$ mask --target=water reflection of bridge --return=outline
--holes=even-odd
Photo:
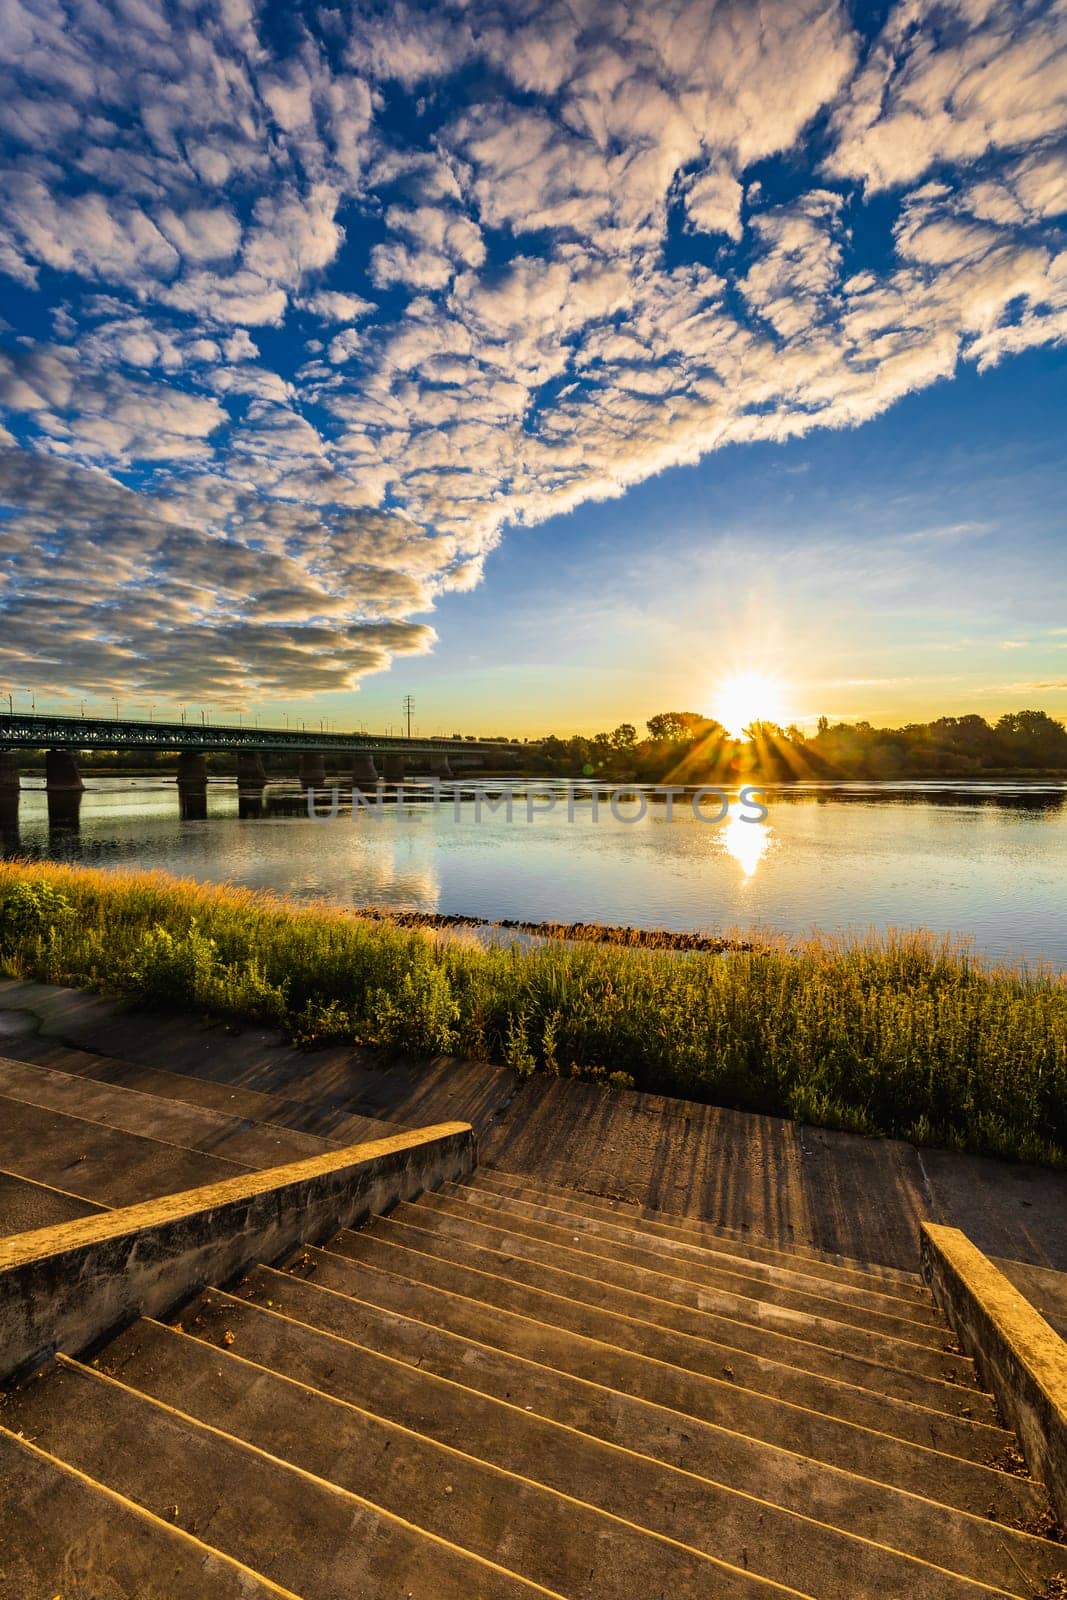
[[[95,751],[174,752],[177,756],[177,789],[183,819],[202,820],[207,814],[208,754],[235,753],[241,816],[259,816],[268,776],[264,758],[287,754],[295,758],[295,775],[306,790],[326,784],[327,762],[332,775],[361,788],[376,785],[380,775],[388,783],[400,782],[409,771],[450,778],[458,768],[482,764],[487,754],[509,754],[524,747],[513,743],[467,737],[425,738],[259,726],[58,716],[8,713],[0,716],[0,823],[17,824],[21,780],[19,750],[43,750],[50,822],[76,823],[84,784],[78,764],[83,753]]]

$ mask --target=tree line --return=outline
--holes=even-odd
[[[695,712],[663,712],[648,719],[644,738],[630,722],[593,736],[547,737],[527,765],[551,775],[599,777],[616,781],[707,783],[757,777],[776,782],[828,779],[969,778],[985,776],[1032,777],[1067,774],[1067,728],[1043,711],[1026,710],[1006,714],[993,723],[980,716],[943,717],[927,723],[910,723],[898,728],[876,728],[868,721],[831,723],[823,716],[813,734],[769,722],[754,722],[740,739],[732,737],[718,722]]]

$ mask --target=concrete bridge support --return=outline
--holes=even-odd
[[[454,775],[447,753],[431,755],[429,759],[429,772],[431,776],[450,780]]]
[[[190,821],[205,820],[207,815],[207,767],[204,755],[195,751],[184,751],[179,754],[177,780],[181,819]]]
[[[65,747],[58,747],[46,750],[46,784],[49,827],[76,827],[79,821],[80,807],[84,784],[78,769],[76,751]]]
[[[304,752],[299,755],[299,780],[304,789],[324,787],[326,781],[325,762],[323,754],[319,752]]]
[[[243,819],[254,819],[262,816],[263,804],[263,793],[267,778],[262,756],[259,752],[239,752],[237,758],[238,803],[239,817]]]
[[[352,753],[351,763],[353,787],[357,787],[361,789],[373,789],[378,782],[378,774],[372,753],[368,751],[361,751]]]
[[[71,749],[61,747],[50,749],[46,752],[46,787],[49,792],[81,792],[85,787],[78,768],[76,752]]]
[[[18,818],[20,795],[20,778],[17,751],[2,750],[0,754],[0,837],[0,845],[7,854],[18,850]]]
[[[403,783],[406,771],[406,759],[403,753],[386,753],[383,758],[383,775],[386,783]]]

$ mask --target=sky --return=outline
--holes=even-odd
[[[819,0],[545,0],[356,6],[1,0],[0,47],[0,690],[53,706],[296,714],[340,726],[399,727],[401,696],[413,693],[419,731],[575,732],[672,709],[712,710],[721,677],[751,669],[779,679],[788,717],[894,721],[1034,706],[1067,715],[1067,544],[1064,445],[1067,309],[1067,0],[916,0],[852,7]]]

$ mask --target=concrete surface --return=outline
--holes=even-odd
[[[469,1174],[474,1164],[474,1139],[467,1124],[450,1123],[397,1135],[256,1173],[250,1172],[199,1188],[0,1240],[0,1376],[7,1377],[58,1349],[81,1350],[132,1316],[165,1312],[207,1283],[223,1283],[252,1262],[273,1261],[307,1239],[322,1238],[346,1218],[349,1224],[446,1180]]]
[[[1034,1266],[1004,1258],[993,1257],[994,1264],[1030,1302],[1063,1339],[1067,1341],[1067,1273]]]
[[[138,1600],[277,1600],[299,1600],[298,1596],[266,1580],[121,1496],[95,1483],[61,1461],[0,1426],[0,1527],[18,1526],[20,1544],[7,1543],[0,1551],[0,1593],[12,1600]],[[52,1574],[59,1574],[64,1588],[58,1594]]]
[[[923,1219],[959,1227],[986,1253],[1037,1266],[1067,1271],[1067,1173],[870,1139],[648,1094],[609,1091],[578,1081],[538,1077],[523,1081],[505,1069],[468,1061],[382,1062],[366,1051],[343,1047],[300,1052],[270,1032],[135,1011],[98,996],[34,983],[0,982],[0,1054],[74,1071],[64,1053],[129,1086],[169,1092],[136,1074],[166,1072],[213,1096],[214,1109],[225,1110],[225,1095],[261,1097],[272,1121],[326,1138],[346,1139],[353,1118],[381,1118],[407,1126],[458,1118],[476,1127],[482,1166],[704,1222],[791,1250],[813,1248],[864,1262],[917,1271],[919,1224]],[[244,1098],[231,1108],[240,1115],[258,1115]]]
[[[1017,1434],[1031,1474],[1045,1484],[1061,1523],[1067,1525],[1067,1345],[1019,1290],[957,1229],[925,1224],[922,1231],[922,1267],[937,1303],[998,1402],[1002,1414]]]

